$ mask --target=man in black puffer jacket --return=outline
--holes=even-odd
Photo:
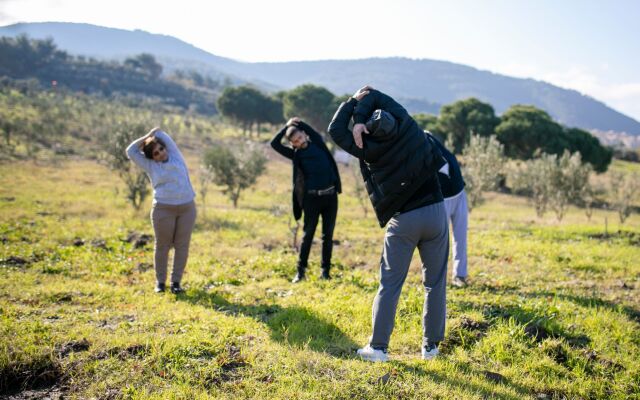
[[[386,361],[388,345],[393,328],[398,299],[409,268],[413,252],[417,246],[420,253],[425,291],[423,314],[423,332],[422,359],[431,359],[438,354],[438,343],[444,339],[446,312],[446,279],[448,248],[448,227],[445,208],[436,172],[446,163],[441,154],[402,106],[385,94],[366,86],[347,101],[341,104],[333,118],[328,130],[335,142],[346,151],[359,159],[362,176],[381,227],[387,226],[381,260],[379,289],[373,303],[372,324],[373,332],[368,345],[357,351],[363,359],[374,361]],[[349,131],[348,126],[352,116],[354,121],[353,132]]]

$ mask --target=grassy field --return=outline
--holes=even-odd
[[[245,193],[237,210],[216,189],[201,203],[184,282],[185,295],[153,294],[152,242],[128,240],[132,233],[152,233],[148,215],[150,202],[137,213],[124,201],[123,186],[109,169],[90,161],[24,162],[0,166],[0,395],[78,398],[183,398],[354,399],[424,398],[499,399],[619,399],[640,398],[640,215],[634,214],[620,227],[615,213],[597,210],[589,222],[581,210],[572,209],[560,224],[551,213],[540,220],[523,198],[493,193],[471,214],[469,240],[471,285],[463,289],[449,288],[447,331],[441,357],[429,362],[420,361],[422,290],[417,253],[402,294],[390,349],[392,362],[376,365],[355,359],[354,350],[367,342],[383,234],[370,210],[367,217],[354,195],[351,171],[342,171],[346,194],[341,195],[334,254],[334,280],[320,281],[319,242],[312,249],[309,279],[300,285],[289,284],[297,257],[290,244],[290,164],[274,159],[255,190]],[[615,170],[634,170],[632,165],[616,163]]]

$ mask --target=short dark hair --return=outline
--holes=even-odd
[[[153,160],[153,152],[155,148],[158,144],[166,148],[166,146],[164,142],[160,139],[154,136],[152,136],[145,140],[143,147],[143,152],[146,158]]]
[[[295,133],[300,132],[304,132],[303,130],[295,126],[289,126],[286,131],[285,136],[287,140],[291,140],[291,138]]]

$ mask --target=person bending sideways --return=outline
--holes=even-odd
[[[436,172],[445,164],[441,154],[402,106],[389,96],[366,85],[340,106],[331,121],[328,131],[338,146],[359,159],[361,172],[372,204],[381,227],[387,226],[380,265],[379,289],[373,301],[372,314],[372,334],[368,344],[356,352],[364,359],[371,361],[387,361],[389,341],[393,330],[398,300],[407,275],[414,250],[418,248],[422,263],[422,280],[425,291],[422,321],[423,330],[422,349],[422,359],[430,359],[438,355],[438,343],[444,339],[446,314],[446,285],[448,246],[448,228],[446,212]],[[353,118],[353,133],[349,129],[349,122]]]
[[[452,284],[457,287],[466,287],[468,284],[467,278],[468,274],[467,267],[467,247],[468,213],[467,197],[464,189],[465,185],[461,172],[459,164],[454,154],[449,151],[438,139],[426,130],[425,133],[429,138],[439,149],[447,162],[438,172],[438,177],[444,199],[448,220],[451,225],[452,251]]]
[[[278,153],[292,161],[293,167],[293,189],[292,196],[294,217],[298,221],[304,213],[303,234],[297,265],[297,271],[292,282],[297,283],[304,279],[313,238],[320,216],[322,217],[322,258],[321,263],[323,279],[330,279],[333,235],[338,208],[338,195],[341,191],[341,182],[337,166],[333,157],[324,142],[320,134],[299,118],[294,117],[272,138],[271,145]],[[282,144],[282,138],[286,138],[291,147]]]
[[[196,218],[195,195],[184,158],[175,143],[169,135],[158,128],[154,128],[146,135],[133,141],[126,150],[127,156],[147,173],[153,187],[153,204],[151,212],[151,220],[155,235],[154,248],[154,264],[156,276],[155,292],[160,293],[166,291],[166,283],[169,251],[173,246],[174,250],[173,268],[171,275],[171,293],[182,293],[181,281],[188,257],[190,241]]]

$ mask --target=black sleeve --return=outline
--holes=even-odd
[[[282,139],[284,136],[288,127],[289,126],[284,126],[273,138],[270,143],[271,147],[277,152],[283,156],[289,159],[293,160],[294,156],[294,150],[291,148],[282,144]]]
[[[328,132],[337,145],[350,154],[360,159],[364,158],[364,150],[356,146],[352,133],[348,128],[349,124],[354,108],[358,102],[351,97],[347,102],[343,102],[339,107],[334,116],[328,128]]]
[[[299,128],[305,132],[310,138],[312,142],[317,142],[315,143],[324,142],[323,138],[322,138],[321,134],[314,130],[311,126],[306,123],[302,121],[300,121],[295,125]]]
[[[354,118],[354,123],[365,123],[367,120],[376,109],[381,109],[390,113],[403,124],[407,119],[411,118],[408,112],[402,106],[389,96],[375,89],[371,89],[368,94],[363,97],[358,103],[354,111],[353,120]]]

